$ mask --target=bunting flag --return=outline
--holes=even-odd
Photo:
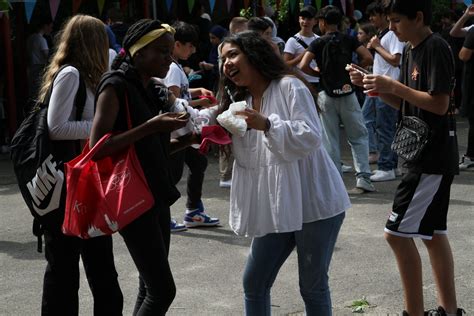
[[[247,9],[249,5],[249,0],[244,0],[244,8]]]
[[[104,9],[105,0],[97,0],[97,1],[99,12],[100,17],[102,15],[103,7]]]
[[[318,12],[321,8],[322,0],[316,0],[316,5]]]
[[[330,0],[328,1],[330,6],[331,5],[333,4],[333,0]]]
[[[346,0],[340,0],[341,4],[344,14],[345,16],[346,12]]]
[[[49,0],[49,3],[51,15],[52,20],[54,21],[59,7],[59,4],[60,0]]]
[[[120,3],[120,9],[123,13],[128,4],[128,0],[121,0]]]
[[[473,2],[472,0],[471,0],[464,0],[465,5],[468,6],[474,3]]]
[[[227,8],[228,12],[230,12],[232,4],[232,0],[227,0]]]
[[[32,14],[36,5],[36,0],[26,0],[24,1],[26,20],[27,18],[27,23],[29,24],[31,20]]]
[[[72,14],[74,15],[77,14],[78,11],[81,5],[82,0],[73,0]]]
[[[289,0],[289,11],[294,14],[296,10],[297,4],[300,2],[297,0]]]
[[[173,0],[166,0],[166,4],[168,12],[171,13],[171,11]]]
[[[304,0],[304,4],[305,6],[308,5],[312,5],[312,0]]]
[[[211,16],[214,10],[216,0],[209,0],[210,8],[210,10]]]
[[[188,5],[188,9],[189,13],[191,13],[194,7],[195,0],[187,0]]]

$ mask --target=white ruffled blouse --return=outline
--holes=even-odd
[[[247,131],[243,137],[233,136],[233,153],[235,157],[230,198],[230,225],[236,234],[256,237],[263,236],[269,233],[298,231],[302,229],[302,224],[333,217],[343,212],[350,207],[350,201],[341,177],[321,143],[322,137],[321,125],[311,93],[299,79],[288,76],[281,79],[271,81],[262,98],[261,113],[270,119],[272,128],[266,133],[251,129]],[[246,102],[252,104],[251,95]]]

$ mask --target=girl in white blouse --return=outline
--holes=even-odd
[[[338,233],[350,203],[342,179],[321,143],[322,133],[314,97],[306,84],[289,70],[280,57],[275,54],[268,43],[254,32],[245,32],[225,39],[221,48],[223,78],[221,84],[222,110],[227,109],[231,101],[229,91],[237,101],[244,100],[249,104],[247,110],[236,113],[245,116],[249,129],[243,137],[233,136],[233,150],[235,157],[230,203],[230,225],[237,234],[253,237],[252,243],[243,278],[246,315],[270,315],[270,290],[280,268],[296,246],[298,256],[300,291],[305,304],[307,315],[331,315],[331,302],[328,281],[328,269]]]
[[[85,15],[76,15],[65,23],[58,37],[57,49],[43,77],[43,82],[39,94],[39,100],[44,100],[52,86],[47,119],[49,134],[55,156],[64,162],[71,159],[80,153],[80,141],[89,138],[94,114],[94,97],[95,89],[102,75],[108,69],[108,39],[103,22],[93,17]],[[42,315],[78,315],[79,265],[80,257],[82,259],[86,274],[94,299],[94,315],[122,315],[123,298],[118,282],[114,262],[111,236],[103,236],[85,240],[79,238],[64,235],[61,230],[64,214],[64,205],[53,214],[55,218],[43,226],[45,241],[45,255],[47,263],[44,279],[42,306]],[[86,96],[83,110],[77,112],[75,99],[78,94],[81,79],[86,86]]]

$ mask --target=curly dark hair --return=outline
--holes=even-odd
[[[224,38],[222,45],[229,43],[237,46],[247,58],[250,64],[267,80],[281,79],[285,76],[293,76],[303,81],[312,94],[316,105],[317,99],[317,93],[311,85],[300,75],[292,70],[286,65],[281,57],[275,53],[273,49],[269,43],[257,33],[253,31],[246,31]],[[220,77],[219,94],[221,97],[220,111],[225,111],[232,102],[229,92],[236,101],[244,99],[247,93],[247,89],[243,87],[238,87],[229,79],[223,73],[223,64],[221,64],[220,73]]]

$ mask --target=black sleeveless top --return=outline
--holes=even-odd
[[[168,111],[165,104],[167,89],[161,90],[162,98],[159,97],[160,91],[157,92],[156,87],[145,89],[141,82],[142,82],[133,66],[127,63],[123,63],[119,70],[110,71],[105,74],[98,86],[96,97],[96,103],[98,95],[109,85],[112,85],[120,101],[120,106],[118,115],[112,132],[118,132],[128,130],[127,123],[126,106],[125,101],[127,95],[132,127],[138,126],[157,115]],[[173,183],[169,168],[169,153],[170,133],[155,133],[138,140],[135,144],[136,153],[140,162],[149,186],[155,198],[155,207],[166,206],[172,205],[181,195]]]

